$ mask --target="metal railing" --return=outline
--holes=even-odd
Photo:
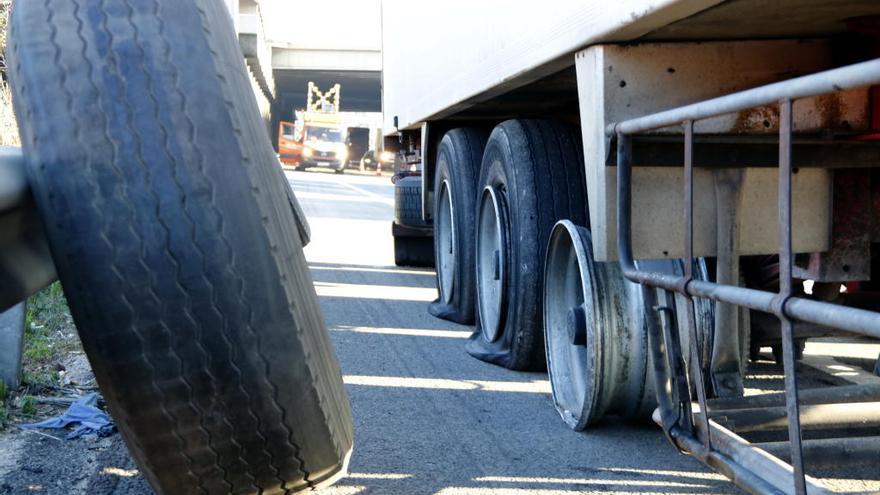
[[[690,302],[688,322],[691,381],[685,375],[676,333],[654,322],[649,330],[659,390],[670,390],[668,396],[659,391],[658,421],[674,443],[729,476],[738,484],[753,492],[793,491],[798,494],[822,492],[823,488],[805,475],[799,399],[795,367],[794,326],[799,323],[809,323],[880,338],[880,313],[792,296],[792,100],[880,83],[880,63],[879,59],[768,85],[609,125],[605,131],[617,139],[617,219],[619,259],[625,276],[632,281],[652,287],[686,295]],[[692,271],[694,218],[693,171],[694,121],[773,104],[779,105],[779,193],[778,198],[779,256],[779,291],[775,293],[693,279]],[[791,467],[757,449],[744,440],[710,419],[702,364],[697,351],[697,335],[693,314],[693,297],[705,298],[773,314],[780,320],[785,388],[785,408],[790,445]],[[685,274],[677,276],[636,269],[633,258],[631,224],[632,204],[632,135],[677,125],[684,126],[684,172]],[[695,413],[689,394],[694,387],[700,410]],[[674,329],[676,319],[659,315]],[[669,309],[660,303],[656,309]]]

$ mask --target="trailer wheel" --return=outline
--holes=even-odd
[[[395,183],[394,194],[394,221],[400,225],[419,227],[427,227],[431,224],[423,220],[421,210],[421,192],[422,188],[421,181],[421,177],[415,176],[405,177]]]
[[[590,231],[565,220],[558,223],[550,237],[545,268],[544,305],[544,323],[548,369],[555,407],[566,424],[573,429],[582,430],[606,414],[615,413],[627,418],[645,415],[651,407],[647,361],[647,342],[645,333],[640,292],[637,286],[625,280],[617,263],[596,263],[593,258]]]
[[[433,242],[431,237],[411,237],[397,236],[393,238],[394,246],[395,266],[422,267],[430,267],[434,266],[433,247]]]
[[[502,123],[494,129],[487,143],[482,162],[476,225],[476,254],[477,326],[467,345],[468,352],[479,359],[513,369],[543,369],[545,361],[542,325],[542,305],[545,246],[553,225],[564,217],[586,225],[586,195],[579,135],[567,126],[550,121],[538,120],[513,120]]]
[[[344,473],[353,442],[349,404],[305,260],[289,188],[268,140],[226,6],[218,1],[160,0],[146,2],[104,0],[100,8],[83,0],[61,2],[19,2],[12,13],[9,56],[14,102],[32,189],[46,229],[56,266],[85,350],[112,415],[142,473],[157,493],[289,493],[327,484]]]
[[[429,312],[434,316],[463,324],[472,324],[474,319],[475,291],[474,273],[475,267],[475,216],[476,186],[483,150],[488,134],[481,129],[463,128],[449,131],[443,138],[439,146],[434,184],[434,245],[439,298],[429,306]]]
[[[625,279],[617,262],[596,262],[593,257],[590,231],[564,219],[555,226],[548,243],[543,297],[546,352],[554,405],[565,423],[574,430],[582,430],[607,415],[613,415],[632,420],[646,420],[657,404],[649,359],[646,317],[651,308],[646,307],[642,287]],[[710,334],[713,320],[712,304],[705,301],[695,303],[697,329],[702,338]],[[683,270],[683,262],[675,260],[639,261],[639,267],[653,271],[680,275]],[[686,300],[676,296],[676,307],[680,326],[685,324]],[[706,278],[705,264],[701,260],[695,268],[695,278]],[[681,340],[686,353],[688,339]]]

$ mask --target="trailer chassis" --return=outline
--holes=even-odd
[[[880,339],[880,313],[793,296],[792,209],[792,104],[794,100],[880,83],[880,59],[771,84],[608,125],[606,135],[617,140],[617,227],[619,260],[625,277],[642,285],[654,311],[648,322],[649,342],[659,406],[653,417],[675,446],[731,478],[737,485],[753,493],[826,493],[827,489],[804,473],[804,451],[853,457],[877,455],[877,437],[854,437],[838,440],[803,440],[802,430],[821,418],[820,424],[877,423],[880,419],[880,389],[862,386],[800,391],[797,385],[795,338],[799,324],[815,325]],[[779,289],[777,293],[694,279],[692,269],[694,257],[694,123],[703,119],[777,103],[780,114],[778,173]],[[780,320],[785,389],[784,394],[734,398],[708,399],[694,316],[694,298],[704,298],[771,314]],[[637,269],[633,256],[632,229],[632,191],[633,135],[670,126],[682,126],[684,137],[684,275],[678,276]],[[785,426],[788,431],[788,448],[780,444],[751,444],[715,419],[732,414],[757,430]],[[682,357],[673,298],[677,292],[688,300],[686,320],[689,337],[690,370]],[[791,460],[790,465],[769,452],[784,457],[786,449]]]

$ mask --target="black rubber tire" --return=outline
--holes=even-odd
[[[421,267],[432,267],[434,263],[433,241],[431,237],[414,237],[394,236],[394,254],[396,266]]]
[[[480,278],[477,274],[477,294],[476,328],[466,347],[468,352],[476,358],[515,370],[540,370],[546,368],[543,340],[543,282],[545,250],[552,228],[559,219],[568,219],[579,225],[589,226],[586,207],[587,197],[580,135],[570,126],[547,120],[511,120],[499,124],[492,132],[485,147],[477,191],[479,195],[489,186],[499,192],[506,219],[502,223],[506,244],[505,281],[502,290],[501,314],[497,339],[491,341],[487,338],[480,306]],[[475,272],[479,274],[482,264],[492,262],[481,258],[478,251]],[[477,225],[481,221],[477,200]],[[476,237],[479,251],[479,231]]]
[[[475,128],[461,128],[448,131],[441,141],[438,149],[434,185],[434,224],[435,228],[434,247],[437,276],[438,298],[429,307],[429,312],[434,316],[461,324],[473,324],[475,312],[475,244],[476,188],[483,153],[488,136],[487,130]],[[447,189],[453,218],[448,248],[438,236],[438,215],[441,209],[441,200]],[[444,283],[441,279],[441,263],[449,263],[451,281]],[[440,252],[446,247],[446,253]],[[454,254],[448,252],[450,247]]]
[[[287,493],[328,483],[344,472],[352,445],[352,422],[348,400],[303,254],[300,236],[289,200],[291,192],[271,148],[225,4],[215,0],[105,0],[99,5],[83,0],[61,2],[19,2],[12,11],[9,58],[14,103],[33,192],[46,227],[56,266],[84,347],[112,415],[142,473],[158,494]]]
[[[402,178],[395,183],[394,196],[394,221],[400,225],[419,227],[429,226],[431,224],[422,219],[421,197],[422,185],[420,176],[411,176]]]

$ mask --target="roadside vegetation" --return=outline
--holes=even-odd
[[[53,411],[57,405],[64,405],[64,400],[57,400],[59,395],[63,395],[79,383],[71,382],[69,368],[72,362],[80,368],[87,367],[87,363],[82,353],[81,346],[60,285],[56,282],[33,296],[28,301],[25,326],[22,383],[18,390],[11,390],[0,381],[0,430],[15,422],[31,419]],[[7,79],[6,50],[7,22],[12,0],[0,0],[0,146],[19,146],[20,142],[12,104],[12,98]],[[78,370],[80,377],[85,372]]]
[[[0,0],[0,145],[5,146],[20,146],[18,130],[13,112],[11,94],[7,81],[6,47],[7,35],[7,22],[12,0]]]
[[[11,423],[26,421],[52,413],[60,406],[66,406],[72,400],[67,400],[95,387],[73,323],[60,283],[56,282],[29,298],[26,311],[22,377],[21,386],[16,390],[8,390],[4,384],[0,384],[0,430]]]
[[[60,284],[56,282],[33,296],[28,300],[25,328],[25,341],[23,357],[23,384],[31,392],[36,393],[47,392],[61,383],[59,373],[65,370],[60,362],[72,352],[82,351]]]

